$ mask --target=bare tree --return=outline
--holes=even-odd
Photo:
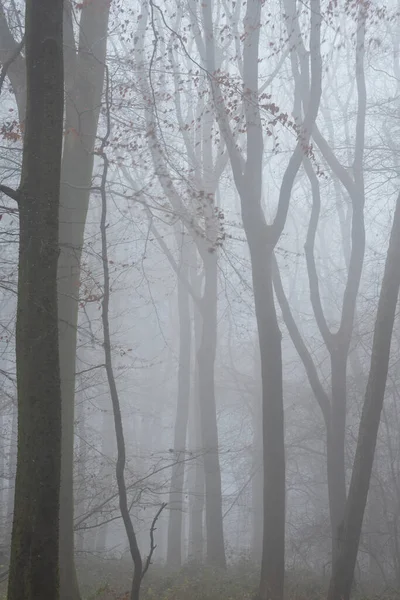
[[[368,493],[382,408],[384,399],[389,363],[391,342],[400,284],[400,195],[396,205],[378,306],[371,355],[371,363],[360,423],[356,452],[344,517],[339,529],[338,552],[333,563],[332,574],[327,600],[349,600],[352,586],[364,514]]]
[[[319,0],[312,1],[310,11],[311,36],[310,42],[311,83],[306,113],[298,135],[298,141],[282,180],[276,217],[271,225],[267,224],[262,206],[263,128],[258,94],[259,42],[261,22],[261,3],[256,0],[249,0],[246,4],[243,40],[243,75],[246,142],[246,160],[234,140],[215,64],[215,46],[212,16],[212,2],[202,4],[207,70],[220,129],[228,149],[234,180],[240,196],[243,223],[250,252],[255,306],[260,348],[262,383],[264,491],[264,531],[261,576],[259,594],[260,598],[278,600],[283,598],[285,521],[285,468],[281,337],[274,300],[272,280],[273,264],[273,252],[285,225],[293,185],[304,155],[308,153],[310,136],[317,116],[321,91],[321,70],[320,37],[321,17]]]

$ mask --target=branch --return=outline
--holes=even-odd
[[[0,185],[0,192],[1,192],[18,203],[20,199],[20,195],[19,190],[15,190],[5,185],[1,184]]]
[[[321,11],[320,0],[312,0],[310,8],[311,13],[310,24],[310,48],[311,82],[308,97],[308,104],[302,127],[300,129],[298,141],[283,177],[279,198],[278,209],[272,226],[273,232],[273,239],[276,244],[285,226],[289,205],[291,193],[295,179],[304,157],[308,155],[311,134],[315,125],[319,109],[320,101],[322,90],[322,68],[321,45],[321,24],[322,20]]]
[[[325,423],[328,428],[330,420],[330,400],[321,383],[312,357],[308,349],[298,328],[290,308],[290,306],[284,291],[275,254],[273,260],[273,283],[275,292],[287,330],[306,371],[309,382],[316,399],[321,409]]]
[[[201,299],[196,292],[190,282],[186,277],[182,277],[181,271],[176,261],[168,247],[152,221],[153,217],[149,209],[147,209],[150,222],[150,228],[157,240],[161,248],[169,262],[173,270],[181,282],[187,289],[193,300],[200,310],[201,307]]]
[[[26,74],[25,63],[25,59],[20,55],[20,51],[19,44],[14,38],[9,27],[4,10],[3,4],[0,0],[0,61],[3,65],[3,74],[5,64],[8,63],[4,76],[7,73],[12,85],[15,95],[19,113],[19,117],[22,122],[25,118],[26,95],[25,86]],[[13,57],[10,61],[10,56]]]
[[[318,276],[315,261],[314,251],[316,234],[319,218],[321,205],[319,181],[308,158],[304,158],[303,164],[311,185],[312,193],[312,207],[306,241],[304,245],[309,283],[310,293],[310,298],[315,318],[322,337],[330,353],[333,348],[333,335],[327,324],[322,305],[320,293]]]
[[[2,87],[8,70],[10,66],[16,59],[19,55],[25,43],[25,34],[20,43],[16,46],[14,50],[8,59],[4,61],[0,75],[0,96],[2,91]]]
[[[145,563],[142,573],[141,577],[142,581],[147,572],[151,563],[152,557],[157,546],[154,542],[154,533],[156,529],[155,526],[159,517],[160,517],[161,513],[167,505],[167,503],[163,503],[156,514],[152,522],[150,530],[150,551]]]
[[[206,46],[205,51],[205,62],[206,66],[205,70],[209,79],[216,112],[216,118],[227,148],[229,155],[234,179],[238,190],[243,190],[243,175],[245,163],[242,155],[238,147],[228,120],[226,107],[219,83],[216,77],[215,56],[215,45],[214,41],[211,2],[204,2],[202,6],[205,42]]]

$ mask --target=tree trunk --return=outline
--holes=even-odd
[[[357,447],[344,518],[341,524],[337,555],[333,564],[332,573],[328,595],[328,600],[349,600],[352,586],[363,520],[369,487],[381,414],[384,398],[390,355],[390,348],[400,283],[400,195],[397,201],[379,300],[371,354],[371,363],[359,429]]]
[[[260,362],[259,350],[257,347],[254,362],[254,380],[256,384],[256,394],[253,400],[252,414],[253,430],[252,465],[252,558],[256,563],[260,563],[262,554],[263,520],[263,452],[262,429],[261,383]]]
[[[272,280],[272,271],[273,249],[263,253],[265,246],[257,241],[257,230],[248,223],[246,229],[251,255],[254,297],[259,338],[262,381],[263,466],[264,489],[264,510],[263,514],[264,524],[263,547],[259,595],[262,600],[278,600],[283,597],[284,567],[285,519],[285,461],[282,368],[281,333],[279,328],[274,300]]]
[[[194,470],[192,465],[190,472],[190,476],[188,484],[189,492],[189,550],[188,555],[189,559],[199,563],[203,562],[204,546],[203,521],[204,503],[204,469],[203,456],[201,455],[195,459]],[[194,342],[196,352],[195,369],[193,380],[192,402],[190,419],[191,449],[195,455],[199,455],[202,444],[202,440],[200,418],[198,372],[198,367],[197,354],[200,343],[201,327],[201,318],[196,305],[194,308]],[[198,283],[192,268],[192,283],[194,286]]]
[[[206,529],[207,562],[212,565],[225,568],[226,564],[223,527],[221,477],[219,457],[217,420],[216,411],[214,373],[217,339],[217,262],[213,252],[210,252],[209,259],[204,262],[205,276],[205,285],[201,308],[202,328],[200,344],[197,354],[200,415],[202,439],[205,483]]]
[[[180,568],[182,561],[182,530],[183,508],[183,492],[186,452],[186,439],[188,420],[190,389],[191,355],[191,327],[189,295],[184,283],[178,279],[178,307],[180,332],[179,345],[178,388],[178,393],[174,437],[174,459],[177,463],[172,467],[172,472],[168,506],[170,510],[168,525],[167,556],[167,565],[171,568]],[[188,265],[185,257],[184,248],[181,249],[182,255],[180,270],[182,278],[188,279]],[[183,235],[182,244],[185,244]]]
[[[338,545],[338,528],[343,518],[347,494],[346,490],[345,469],[345,439],[347,392],[346,388],[347,378],[347,351],[339,348],[337,352],[331,354],[331,370],[332,404],[330,425],[327,429],[327,474],[330,517],[332,537],[332,563],[335,559]]]
[[[108,410],[107,401],[109,400],[108,395],[105,395],[102,407],[103,414],[102,419],[102,430],[101,435],[102,443],[101,447],[102,461],[102,465],[99,476],[104,493],[104,497],[108,494],[113,485],[113,478],[115,447],[113,432],[114,422],[112,412]],[[106,522],[98,528],[96,533],[95,552],[101,554],[106,551],[107,543],[107,536],[109,524]],[[104,518],[100,513],[100,522]]]
[[[75,383],[75,364],[77,339],[80,268],[86,218],[89,203],[93,166],[93,152],[97,129],[103,87],[110,2],[106,0],[95,2],[85,3],[81,16],[79,38],[79,51],[75,55],[74,46],[68,45],[71,73],[66,73],[66,134],[63,152],[60,209],[60,255],[58,269],[59,336],[61,380],[63,404],[62,461],[60,507],[60,600],[79,600],[79,591],[74,564],[73,497],[74,415]],[[72,77],[69,86],[67,75]]]
[[[61,400],[57,321],[57,296],[58,222],[61,156],[63,132],[63,0],[43,0],[39,3],[26,0],[26,35],[27,103],[21,184],[18,192],[20,233],[16,346],[18,405],[18,451],[8,596],[8,600],[54,600],[58,598],[58,583],[59,497],[61,450]]]

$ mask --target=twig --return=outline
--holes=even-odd
[[[143,579],[151,563],[152,557],[157,546],[154,542],[154,533],[156,529],[155,525],[156,525],[158,519],[162,512],[166,507],[168,503],[163,503],[153,519],[152,524],[150,530],[150,549],[149,554],[147,558],[142,572],[141,579]]]

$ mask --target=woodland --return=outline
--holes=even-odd
[[[400,598],[400,178],[400,0],[211,0],[0,0],[0,600],[394,600]]]

